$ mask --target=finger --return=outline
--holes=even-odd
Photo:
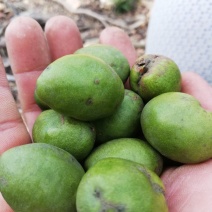
[[[13,210],[11,208],[6,202],[2,196],[0,192],[0,204],[1,208],[0,206],[0,212],[13,212]]]
[[[174,212],[185,212],[190,211],[194,212],[203,211],[211,211],[212,187],[212,181],[211,183],[212,175],[212,160],[203,163],[192,165],[184,165],[178,168],[165,171],[162,176],[163,181],[166,189],[165,193],[168,205],[169,211]]]
[[[202,78],[197,74],[193,72],[184,72],[186,73],[182,73],[182,92],[188,93],[189,94],[195,97],[205,109],[212,111],[212,86],[210,85]]]
[[[77,49],[82,48],[83,45],[79,30],[77,26],[73,20],[67,17],[63,16],[55,16],[47,21],[45,28],[45,33],[50,50],[53,61],[54,60],[61,57],[65,55],[74,53]]]
[[[135,49],[132,44],[129,37],[123,30],[116,27],[108,27],[101,32],[100,37],[100,43],[105,44],[111,45],[115,47],[121,51],[125,56],[127,58],[130,65],[131,66],[133,65],[137,57],[137,55]]]
[[[46,67],[51,61],[50,55],[47,43],[42,29],[38,23],[34,20],[30,18],[26,17],[20,17],[13,20],[9,25],[6,30],[5,35],[8,53],[14,75],[16,80],[18,92],[24,117],[30,133],[35,119],[40,112],[39,108],[35,102],[34,97],[34,92],[37,78]]]
[[[12,147],[28,143],[30,142],[30,137],[19,113],[14,99],[10,91],[10,90],[3,65],[1,58],[0,59],[0,109],[1,113],[0,118],[0,139],[1,137],[0,144],[0,155],[5,151],[11,148]]]

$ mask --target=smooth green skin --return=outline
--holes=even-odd
[[[94,145],[96,134],[94,127],[91,123],[85,122],[80,121],[72,118],[67,117],[51,109],[42,112],[38,117],[35,122],[33,127],[32,134],[33,142],[38,143],[47,143],[58,147],[63,149],[67,151],[71,154],[79,161],[83,160],[90,152]]]
[[[117,138],[132,137],[136,135],[136,134],[140,129],[140,118],[141,112],[144,106],[143,100],[141,99],[139,95],[134,92],[130,90],[125,89],[125,93],[124,98],[121,104],[115,112],[110,116],[93,122],[97,133],[96,139],[98,144],[104,143],[107,141]]]
[[[146,142],[142,140],[134,138],[122,138],[118,139],[115,139],[107,142],[97,147],[93,150],[92,151],[86,159],[84,165],[85,169],[87,170],[90,168],[100,160],[106,158],[114,157],[117,158],[121,158],[133,161],[142,164],[146,167],[159,175],[161,174],[163,167],[163,160],[160,154],[150,145]]]
[[[171,59],[164,56],[158,55],[143,55],[137,59],[130,72],[130,81],[131,89],[139,94],[144,101],[147,102],[151,99],[163,93],[170,92],[177,92],[181,90],[181,74],[179,69],[176,63]]]
[[[7,202],[15,212],[45,212],[49,211],[54,212],[65,212],[76,211],[76,194],[77,188],[81,179],[84,174],[84,171],[82,167],[72,155],[61,149],[48,144],[37,144],[33,143],[15,147],[3,153],[0,158],[0,191]]]
[[[147,103],[144,108],[141,115],[141,124],[144,135],[148,142],[163,155],[170,159],[183,163],[196,163],[204,161],[212,157],[212,113],[203,109],[199,103],[195,98],[188,94],[177,92],[171,92],[169,93],[162,94],[154,98]]]
[[[114,47],[108,45],[102,44],[94,44],[86,47],[84,47],[76,51],[75,54],[88,54],[97,57],[101,59],[113,68],[114,70],[119,76],[123,82],[126,82],[130,72],[130,66],[126,57],[122,54],[123,53]]]
[[[78,212],[98,212],[102,211],[109,212],[115,212],[119,211],[130,212],[149,212],[151,211],[164,212],[168,211],[164,194],[164,187],[159,177],[153,172],[152,172],[140,164],[128,160],[117,158],[107,158],[99,161],[86,172],[81,181],[78,188],[76,202]]]
[[[113,113],[122,102],[124,95],[124,85],[120,78],[112,68],[101,60],[95,57],[88,55],[77,54],[75,55],[69,55],[61,57],[49,65],[38,78],[36,86],[36,91],[38,98],[52,109],[67,116],[84,121],[90,121],[106,117],[112,115]]]
[[[40,108],[41,110],[45,110],[49,109],[48,105],[45,105],[45,103],[41,101],[37,95],[36,91],[35,93],[34,91],[34,98],[36,103]]]

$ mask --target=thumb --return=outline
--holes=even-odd
[[[167,170],[163,173],[161,177],[164,183],[166,190],[165,195],[167,200],[169,211],[174,212],[186,212],[190,211],[194,212],[205,211],[211,211],[212,207],[211,208],[212,190],[212,181],[211,183],[212,175],[212,160],[205,161],[207,162],[197,164],[189,165],[183,165],[177,168],[172,168]]]
[[[206,110],[212,111],[212,86],[207,83],[204,79],[197,74],[193,72],[185,72],[183,73],[182,74],[182,92],[187,93],[193,96],[199,101],[203,108],[208,109]]]

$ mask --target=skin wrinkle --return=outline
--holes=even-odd
[[[14,119],[3,121],[0,122],[0,133],[2,133],[4,131],[8,130],[12,130],[21,124],[23,124],[21,117],[16,117],[18,118]]]
[[[188,205],[186,204],[190,202],[189,201],[194,192],[190,193],[185,197],[187,198],[184,198],[183,203],[184,204],[180,205],[180,209],[179,207],[178,210],[183,212],[183,208],[184,208]]]
[[[14,76],[18,75],[22,76],[21,75],[26,73],[31,74],[29,73],[36,72],[34,73],[38,72],[39,73],[40,71],[40,75],[44,70],[45,68],[46,70],[46,67],[50,64],[42,64],[44,65],[40,65],[39,67],[34,68],[30,68],[30,70],[28,69],[24,71],[18,70],[16,70],[15,74],[14,72]]]
[[[24,110],[25,115],[26,113],[39,112],[40,114],[41,110],[36,103],[32,103],[30,106],[29,104],[26,110]]]
[[[0,77],[0,91],[1,89],[5,90],[5,92],[9,90],[9,86],[7,82],[3,79],[5,77]],[[0,65],[1,67],[1,63]],[[1,58],[0,57],[0,59],[1,59]]]
[[[6,73],[4,69],[4,66],[3,61],[1,55],[0,56],[0,89],[2,87],[3,88],[7,88],[5,89],[9,90],[9,84],[6,78]]]
[[[167,187],[166,184],[170,185],[169,186],[169,190],[168,195],[165,189],[165,192],[166,198],[169,203],[169,200],[173,197],[176,192],[176,190],[180,187],[181,189],[181,185],[182,185],[184,181],[183,176],[182,176],[179,178],[177,179],[179,180],[177,186],[175,186],[175,182],[170,179],[172,179],[170,175],[169,181],[168,183],[164,182],[165,188]]]
[[[184,185],[180,185],[176,187],[176,192],[178,195],[179,196],[175,196],[173,195],[169,202],[169,207],[171,212],[179,211],[182,212],[186,212],[188,211],[188,207],[192,212],[198,211],[199,212],[200,211],[199,209],[195,210],[196,208],[194,205],[199,201],[202,201],[202,195],[200,194],[204,194],[206,193],[201,191],[205,190],[206,192],[208,188],[207,187],[203,189],[203,187],[199,188],[198,185],[199,185],[198,182],[195,184],[190,185],[190,186],[194,185],[192,189],[191,190],[188,185],[188,189],[187,186],[188,182],[192,181],[191,177],[186,177],[185,180]],[[208,203],[204,204],[203,203],[201,207],[201,211],[207,211],[210,207],[211,206],[206,204]],[[201,176],[199,176],[197,180],[197,181],[201,180]],[[203,210],[205,209],[202,206],[204,206],[207,210]],[[204,178],[204,174],[202,177]],[[195,204],[191,204],[194,203],[196,203]],[[188,191],[189,188],[189,193]],[[177,205],[177,209],[176,207]]]
[[[6,96],[8,92],[9,93],[11,94],[10,89],[8,83],[7,85],[6,80],[4,84],[3,82],[2,85],[0,83],[0,91],[1,89],[0,97],[3,98],[6,93]],[[11,99],[9,100],[13,99],[14,101],[15,104],[15,100],[12,98]],[[0,74],[1,76],[1,72]],[[11,95],[11,97],[13,96]]]
[[[17,82],[21,83],[20,82],[22,81],[24,83],[23,79],[28,80],[32,82],[32,81],[29,77],[33,79],[34,83],[35,83],[34,88],[35,90],[36,82],[34,75],[35,76],[39,76],[45,68],[38,68],[40,69],[29,71],[31,72],[18,72],[14,74],[14,76]],[[29,102],[29,98],[24,98],[28,100],[26,105],[21,101],[22,108],[24,113],[28,112],[39,111],[41,111],[40,110],[36,103],[34,99],[35,98],[33,96]],[[21,92],[22,98],[23,98],[28,95],[28,91],[23,91]],[[21,89],[20,86],[17,86],[18,91],[19,93]],[[26,96],[25,94],[24,92],[26,92]],[[20,85],[18,83],[16,84]]]
[[[29,135],[26,130],[25,126],[24,126],[22,122],[15,127],[10,129],[4,130],[6,131],[1,131],[0,151],[0,155],[4,152],[11,148],[15,147],[16,146],[23,145],[31,142],[30,136]],[[20,134],[25,134],[25,136],[21,136]]]
[[[6,73],[1,59],[0,62],[0,98],[1,102],[0,107],[0,111],[4,111],[1,113],[0,120],[0,133],[1,137],[0,146],[0,154],[1,154],[8,149],[12,147],[30,142],[30,138],[28,134],[19,111],[18,111],[16,103],[11,93],[8,81],[6,78]]]
[[[10,90],[8,86],[9,85],[5,83],[2,85],[0,85],[0,90],[1,92],[0,97],[1,99],[6,96],[7,99],[8,94],[11,94]],[[11,101],[12,100],[15,105],[15,101],[14,98],[10,98],[9,101]],[[8,99],[5,100],[8,101]]]
[[[1,62],[0,67],[0,83],[1,81],[0,88],[0,98],[2,102],[1,101],[0,110],[5,112],[2,114],[0,118],[0,122],[4,122],[3,123],[8,119],[9,121],[12,117],[12,119],[20,118],[20,114],[18,113],[15,101],[11,94],[8,82],[6,79],[6,77],[3,71],[3,65]]]
[[[0,120],[0,125],[1,123],[3,124],[7,122],[7,121],[16,120],[20,119],[21,121],[21,117],[17,110],[17,108],[14,108],[10,106],[9,108],[8,106],[8,111],[5,111],[4,116],[4,117],[2,116]],[[5,110],[4,107],[3,110]],[[1,107],[0,109],[2,109]]]

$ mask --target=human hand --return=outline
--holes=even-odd
[[[32,142],[31,141],[31,132],[34,121],[41,111],[34,101],[34,92],[36,80],[44,68],[54,60],[64,55],[72,53],[83,45],[78,28],[73,21],[66,17],[62,16],[52,18],[47,22],[44,33],[37,22],[29,18],[20,17],[14,20],[8,27],[6,31],[6,40],[8,52],[12,68],[16,81],[22,109],[22,118],[17,109],[16,104],[10,92],[2,63],[0,63],[0,111],[4,111],[0,117],[0,135],[1,139],[0,154],[12,147]],[[164,172],[162,178],[166,187],[166,196],[170,211],[210,211],[210,192],[212,188],[212,184],[209,179],[212,174],[212,160],[204,163],[196,165],[184,165],[178,168],[171,168]],[[182,91],[190,94],[196,97],[205,108],[212,111],[212,88],[200,77],[193,73],[189,72],[182,75]],[[131,66],[137,57],[136,52],[132,45],[128,36],[121,30],[113,26],[102,31],[99,39],[101,43],[113,45],[123,52],[128,59]],[[11,212],[12,210],[3,199],[0,195],[0,212]],[[199,203],[204,202],[203,206]]]

